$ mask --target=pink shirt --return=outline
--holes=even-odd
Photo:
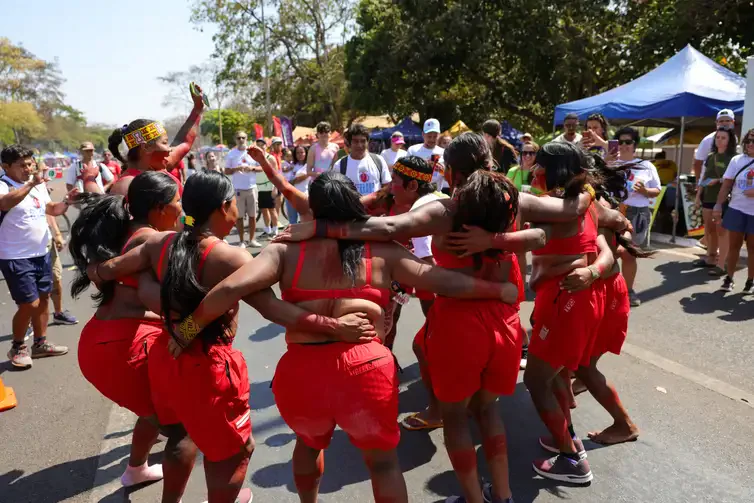
[[[337,155],[339,148],[336,143],[328,143],[327,147],[323,149],[317,141],[312,147],[314,150],[314,164],[313,169],[315,173],[319,174],[328,171],[332,165],[333,161]]]

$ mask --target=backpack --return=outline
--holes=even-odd
[[[381,186],[383,184],[382,177],[382,173],[380,160],[380,156],[376,154],[369,152],[369,156],[376,167],[379,173],[379,181]],[[339,162],[339,170],[342,176],[346,176],[347,164],[349,156],[344,156]]]

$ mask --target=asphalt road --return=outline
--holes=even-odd
[[[525,387],[520,383],[515,395],[499,403],[508,429],[512,487],[517,503],[571,500],[586,502],[702,502],[739,503],[754,501],[754,477],[749,469],[754,458],[754,382],[750,367],[754,357],[754,297],[715,292],[720,280],[710,281],[704,271],[692,270],[687,252],[669,250],[641,263],[636,287],[645,303],[632,311],[627,349],[621,357],[606,356],[602,370],[614,381],[629,412],[642,431],[638,442],[606,448],[585,442],[595,479],[589,488],[558,485],[534,475],[529,463],[543,454],[535,439],[545,431],[536,415]],[[82,324],[71,327],[51,326],[48,335],[57,344],[67,344],[72,349],[66,357],[38,360],[30,371],[15,372],[7,362],[0,363],[0,377],[17,392],[19,407],[0,414],[0,503],[93,502],[158,502],[161,488],[160,483],[130,491],[121,489],[117,480],[126,466],[133,416],[102,398],[78,373],[76,346],[80,329],[93,312],[87,297],[74,302],[67,296],[65,303]],[[235,346],[245,353],[252,383],[251,396],[253,431],[257,446],[247,477],[247,484],[254,489],[256,501],[297,502],[290,463],[294,437],[278,414],[269,385],[277,362],[284,350],[283,330],[244,305]],[[399,453],[412,502],[442,501],[459,490],[446,455],[440,431],[403,433]],[[320,501],[326,502],[371,501],[371,486],[360,456],[341,431],[336,431],[327,456]],[[415,299],[402,314],[395,351],[405,372],[401,375],[400,415],[420,410],[426,405],[410,340],[424,321]],[[573,416],[577,433],[608,426],[610,418],[589,395],[582,395]],[[15,308],[4,286],[0,285],[0,345],[3,355],[10,345],[10,320]],[[183,502],[198,503],[207,499],[202,468],[198,461]],[[159,462],[162,443],[154,447],[152,461]],[[521,317],[527,320],[533,303],[526,302]],[[746,275],[740,270],[737,277],[740,290]],[[68,284],[73,273],[66,270],[64,280]]]

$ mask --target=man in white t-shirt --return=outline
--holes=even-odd
[[[236,147],[227,154],[225,160],[226,164],[225,173],[230,176],[235,190],[239,217],[236,222],[236,226],[239,236],[239,246],[244,247],[248,245],[254,247],[262,246],[255,238],[257,203],[258,194],[256,181],[257,173],[262,171],[261,167],[247,154],[247,133],[239,130],[236,134]],[[244,241],[244,218],[247,214],[249,218],[249,242]]]
[[[68,197],[76,194],[72,192],[60,203],[51,202],[45,182],[44,173],[35,170],[32,151],[20,145],[12,145],[2,150],[0,157],[5,174],[0,179],[0,268],[12,298],[18,307],[12,322],[12,348],[7,355],[12,365],[21,368],[31,368],[33,358],[62,355],[68,352],[68,347],[54,345],[46,339],[49,316],[49,298],[53,285],[51,255],[47,248],[51,239],[46,215],[57,216],[64,214],[69,206]],[[30,350],[24,343],[26,332],[31,322],[34,334],[34,344]]]
[[[735,125],[735,117],[733,111],[729,109],[722,109],[717,113],[716,120],[716,130],[704,137],[697,148],[694,156],[693,171],[698,183],[701,182],[703,166],[712,148],[717,129],[734,129]]]
[[[368,152],[368,141],[369,133],[366,127],[360,124],[353,124],[345,133],[345,141],[349,149],[349,155],[338,160],[334,165],[334,169],[351,179],[362,196],[376,192],[391,182],[392,178],[386,162],[381,156]]]
[[[65,181],[68,192],[76,188],[80,192],[94,192],[105,193],[111,187],[115,180],[111,170],[105,164],[94,161],[94,145],[90,142],[83,142],[80,146],[79,151],[82,159],[73,163],[66,171],[65,176]],[[95,182],[98,190],[90,183]]]
[[[624,127],[616,132],[614,139],[619,140],[619,163],[632,166],[627,175],[627,182],[628,196],[624,202],[626,206],[626,216],[631,222],[634,229],[633,242],[640,247],[646,246],[651,220],[651,200],[659,196],[661,189],[661,184],[656,167],[651,162],[634,157],[640,137],[637,129],[630,127]],[[629,290],[630,305],[634,307],[639,306],[641,302],[634,290],[634,284],[637,272],[637,259],[625,251],[621,254],[622,264],[622,271]]]
[[[553,141],[558,142],[567,142],[577,144],[581,142],[583,136],[578,131],[580,123],[577,113],[570,113],[565,116],[563,125],[565,131],[560,135],[556,137]]]
[[[391,136],[391,147],[382,151],[381,155],[386,162],[390,170],[392,170],[393,164],[398,160],[407,155],[407,152],[402,148],[405,143],[403,134],[399,131],[395,131]]]
[[[431,118],[425,121],[423,128],[423,138],[424,142],[422,144],[414,145],[408,148],[408,155],[415,155],[425,160],[433,170],[433,177],[432,181],[438,189],[445,193],[449,193],[449,186],[445,179],[445,162],[443,157],[444,149],[437,145],[440,134],[440,124],[437,119]]]

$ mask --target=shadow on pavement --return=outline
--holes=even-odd
[[[663,277],[663,282],[659,285],[646,290],[637,292],[638,296],[643,304],[659,298],[685,289],[689,287],[714,283],[721,282],[722,279],[707,275],[707,269],[694,267],[688,260],[681,262],[669,262],[657,265],[654,270],[660,273]],[[639,268],[652,266],[651,259],[643,259],[639,261]]]
[[[754,297],[745,295],[741,293],[737,293],[729,295],[721,291],[715,292],[707,292],[695,293],[688,297],[681,299],[680,303],[684,311],[689,314],[711,314],[721,311],[725,313],[717,317],[722,320],[733,322],[746,321],[754,319]]]
[[[103,454],[58,464],[25,476],[23,470],[13,470],[0,476],[0,492],[3,501],[26,501],[38,503],[57,502],[71,498],[95,488],[94,484],[97,480],[97,475],[105,475],[98,477],[102,484],[118,479],[125,470],[130,450],[130,444],[126,444]],[[130,501],[128,494],[143,487],[143,486],[127,489],[122,488],[101,501]],[[150,463],[160,462],[162,452],[150,455]],[[108,468],[96,470],[100,462]]]
[[[267,325],[260,328],[248,337],[253,341],[265,341],[270,340],[281,334],[285,333],[285,328],[279,325],[272,323],[267,324]]]
[[[254,411],[267,408],[275,405],[275,399],[271,387],[271,381],[265,381],[261,382],[251,381],[250,398],[249,402],[250,408]]]

